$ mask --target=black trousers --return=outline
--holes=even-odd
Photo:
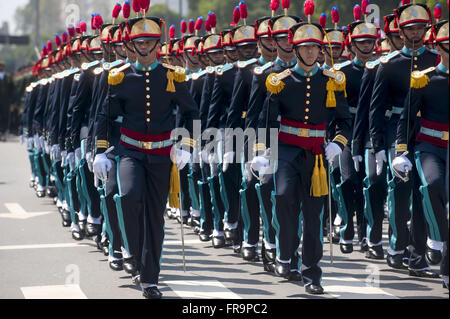
[[[366,177],[364,180],[364,187],[365,207],[364,212],[367,222],[367,237],[370,244],[376,245],[382,241],[382,225],[384,217],[384,206],[387,194],[387,166],[385,162],[380,176],[376,174],[376,165],[375,154],[372,149],[365,149],[365,163]]]
[[[263,234],[264,238],[267,242],[271,244],[275,244],[275,236],[276,234],[275,229],[272,223],[273,217],[273,203],[272,198],[276,198],[271,195],[275,195],[274,190],[274,179],[273,174],[266,174],[262,176],[262,181],[258,182],[255,186],[258,196],[261,216],[262,220]]]
[[[89,215],[94,218],[99,218],[101,215],[100,202],[100,198],[97,189],[94,184],[94,177],[93,173],[89,171],[87,163],[82,166],[82,172],[79,172],[84,175],[82,179],[83,183],[84,191],[87,203],[87,210]]]
[[[207,232],[212,231],[214,227],[213,224],[213,210],[211,194],[210,192],[208,178],[210,175],[210,168],[208,163],[202,163],[202,168],[200,166],[201,180],[197,181],[198,187],[199,200],[201,217],[200,224],[201,229]]]
[[[310,197],[311,178],[315,162],[315,158],[311,152],[303,149],[302,149],[295,158],[285,158],[280,150],[279,157],[278,168],[275,174],[275,189],[276,193],[275,198],[276,212],[273,218],[273,223],[275,227],[277,235],[277,258],[283,260],[291,260],[291,269],[298,269],[299,264],[302,264],[302,275],[306,283],[320,284],[322,272],[319,263],[323,255],[322,223],[324,202],[324,197]],[[300,262],[297,252],[299,245],[303,227],[302,261]]]
[[[239,220],[240,210],[240,202],[239,191],[241,184],[241,169],[239,163],[231,163],[226,171],[222,173],[223,175],[223,182],[220,183],[221,189],[222,201],[227,204],[224,217],[226,222],[230,223],[234,223]],[[223,166],[219,165],[219,169]]]
[[[388,199],[389,213],[388,211],[389,226],[390,248],[395,251],[404,251],[410,243],[417,249],[419,254],[425,254],[426,236],[426,230],[421,221],[423,218],[422,195],[420,193],[418,187],[414,187],[414,183],[419,183],[417,171],[415,167],[410,174],[410,178],[408,182],[404,182],[400,179],[394,176],[392,172],[392,161],[395,157],[395,148],[391,147],[389,154],[390,175],[388,177]],[[414,163],[413,155],[408,153],[409,160]],[[411,220],[411,233],[407,225],[409,220]]]
[[[260,209],[259,204],[258,197],[255,186],[258,181],[251,173],[247,173],[248,176],[246,176],[245,171],[245,164],[243,163],[241,164],[242,172],[242,182],[240,191],[241,209],[241,214],[243,225],[242,224],[243,232],[243,240],[248,244],[252,245],[256,245],[259,240],[260,224]],[[249,163],[247,166],[251,164]]]
[[[350,147],[348,145],[339,156],[339,166],[341,178],[341,183],[337,187],[341,189],[343,200],[344,201],[341,206],[342,217],[344,224],[343,228],[341,230],[341,240],[351,241],[355,235],[353,217],[356,212],[358,236],[359,241],[366,237],[366,222],[364,216],[364,205],[363,186],[364,170],[362,166],[358,173],[355,169]]]
[[[130,253],[137,258],[138,263],[140,263],[141,283],[150,284],[158,284],[158,279],[160,271],[160,263],[163,245],[164,233],[164,213],[169,193],[170,173],[172,163],[169,161],[161,163],[151,163],[148,156],[143,160],[139,160],[135,158],[127,156],[120,157],[119,168],[119,180],[121,192],[120,201],[126,228],[126,234]]]
[[[431,239],[436,241],[443,242],[449,241],[448,240],[447,199],[445,183],[446,159],[446,153],[444,148],[435,147],[435,151],[418,151],[415,155],[416,166],[420,179],[420,184],[419,188],[422,195],[422,200],[424,216],[428,229],[428,233]]]

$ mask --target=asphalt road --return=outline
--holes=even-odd
[[[61,219],[56,207],[50,198],[39,199],[28,185],[30,167],[25,146],[16,139],[0,145],[0,270],[0,299],[48,298],[129,299],[142,299],[142,293],[131,281],[131,277],[122,271],[114,272],[108,267],[107,258],[97,250],[94,241],[86,239],[76,243],[71,237],[70,229],[61,227]],[[302,283],[289,282],[264,271],[262,262],[248,263],[234,253],[231,247],[214,249],[210,243],[202,243],[189,227],[185,228],[186,273],[183,269],[180,226],[176,221],[167,219],[159,288],[165,298],[283,299],[301,299],[305,298],[324,299],[334,298],[353,299],[383,299],[414,298],[449,299],[448,291],[442,288],[441,279],[424,279],[409,277],[406,271],[394,270],[388,267],[385,261],[368,260],[359,251],[343,256],[337,244],[333,246],[334,263],[330,263],[329,243],[324,238],[324,256],[321,262],[323,273],[323,284],[326,294],[317,297],[306,294]],[[384,248],[387,249],[387,221],[385,221]],[[439,271],[439,266],[433,266],[434,271]]]

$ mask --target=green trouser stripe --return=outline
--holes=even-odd
[[[348,221],[349,219],[347,207],[346,207],[342,190],[343,181],[342,178],[342,173],[341,175],[341,183],[337,185],[336,186],[336,192],[338,200],[339,205],[338,206],[338,213],[342,219],[344,223],[344,225],[340,230],[340,234],[341,238],[345,238],[344,234],[348,226]],[[341,159],[341,155],[339,155],[339,167],[342,167]],[[334,183],[335,183],[334,178],[332,178]],[[331,173],[330,176],[332,176]]]
[[[49,184],[50,169],[49,168],[47,164],[47,162],[45,158],[45,154],[43,151],[40,155],[43,165],[45,173],[45,185],[48,186]]]
[[[319,236],[322,247],[321,247],[323,252],[323,222],[324,207],[322,204],[322,209],[320,215],[320,236]],[[322,275],[321,273],[320,280],[320,284],[322,284]]]
[[[388,208],[389,206],[388,214],[388,218],[392,231],[391,237],[390,240],[390,247],[394,250],[396,250],[397,234],[397,228],[395,220],[395,199],[394,192],[396,185],[394,181],[395,178],[393,174],[392,175],[392,179],[388,181]],[[391,171],[393,173],[391,157],[391,153],[389,150],[388,155],[389,166]]]
[[[276,234],[275,239],[277,258],[280,259],[280,247],[279,242],[280,226],[277,218],[276,209],[276,196],[275,198],[276,192],[276,187],[274,187],[274,191],[271,192],[272,210],[272,225],[275,230]]]
[[[193,172],[193,168],[191,164],[187,164],[189,165],[189,173],[187,176],[188,178],[189,192],[191,200],[191,205],[194,210],[198,210],[200,209],[199,200],[196,193],[194,176]]]
[[[203,189],[204,185],[203,181],[197,181],[199,192],[200,214],[200,228],[203,229],[203,225],[205,221],[206,217],[205,205],[205,201],[203,193]]]
[[[84,169],[84,168],[86,164],[87,166],[85,158],[80,161],[79,172],[81,179],[81,184],[82,192],[87,204],[87,210],[89,215],[92,216],[92,204],[91,200],[87,186],[87,180]]]
[[[250,215],[249,214],[246,196],[246,192],[248,189],[245,178],[245,162],[241,160],[241,166],[242,178],[241,187],[242,187],[239,191],[241,207],[241,215],[243,220],[244,228],[244,242],[249,243],[248,240],[248,233],[250,229],[251,225]]]
[[[228,198],[226,191],[226,186],[222,169],[222,165],[220,162],[218,165],[219,172],[218,174],[220,189],[220,194],[225,210],[224,216],[224,220],[228,222],[229,205]]]
[[[364,210],[364,214],[368,220],[368,224],[366,230],[367,234],[367,238],[371,239],[370,238],[370,235],[372,227],[373,227],[374,223],[373,213],[370,200],[370,195],[369,190],[371,186],[370,185],[369,174],[370,176],[369,167],[369,151],[370,150],[366,149],[365,154],[365,166],[366,176],[364,180],[364,185],[367,187],[363,187],[363,192],[365,200]]]
[[[423,196],[422,200],[424,213],[429,226],[431,239],[437,241],[442,242],[439,229],[438,225],[433,208],[431,204],[431,201],[428,189],[428,184],[424,175],[420,159],[420,152],[415,152],[415,160],[417,168],[422,184],[419,189]]]
[[[36,149],[34,153],[34,160],[36,168],[37,175],[39,180],[39,183],[42,187],[44,184],[44,178],[41,171],[40,166],[39,160],[40,156],[40,152]]]
[[[97,190],[99,194],[100,198],[101,206],[101,210],[103,214],[104,220],[104,224],[106,232],[109,238],[109,253],[111,256],[114,254],[113,245],[114,238],[112,230],[110,225],[109,218],[105,195],[106,197],[106,185],[102,182],[102,186],[98,187]]]
[[[74,193],[73,195],[71,183],[73,178],[72,172],[67,168],[69,166],[67,165],[66,164],[67,176],[67,181],[66,186],[68,194],[69,199],[70,207],[69,206],[71,218],[73,223],[76,223],[76,215],[74,209],[74,203],[73,199]]]
[[[302,225],[303,213],[301,209],[300,212],[299,219],[298,232],[299,242],[301,242],[302,238]],[[301,271],[302,260],[300,256],[297,251],[298,259],[297,270],[300,271]]]
[[[264,238],[269,242],[270,237],[269,236],[269,232],[271,224],[270,223],[268,219],[267,213],[265,209],[262,197],[261,190],[261,184],[260,182],[255,184],[255,187],[258,198],[260,205],[260,214],[263,221],[263,228]]]
[[[33,176],[37,175],[35,173],[36,169],[35,171],[34,160],[34,154],[32,149],[27,149],[28,153],[28,155],[30,163],[31,169]]]
[[[130,252],[127,235],[126,232],[124,219],[121,200],[122,196],[120,181],[119,173],[119,169],[120,157],[116,155],[115,159],[117,164],[116,166],[117,180],[118,190],[118,194],[114,195],[113,199],[115,201],[119,225],[121,231],[124,247],[129,254]]]
[[[215,195],[214,184],[213,179],[215,178],[212,176],[210,177],[208,177],[209,187],[211,199],[212,208],[214,217],[214,228],[215,230],[219,230],[220,224],[220,214]]]

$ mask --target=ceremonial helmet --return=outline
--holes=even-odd
[[[250,44],[256,44],[257,40],[255,29],[254,25],[247,25],[246,20],[248,15],[246,3],[242,0],[234,9],[233,16],[233,20],[235,27],[231,29],[231,35],[233,43],[236,47],[245,45]],[[241,19],[244,21],[243,25],[237,25]]]
[[[269,22],[270,33],[271,37],[275,38],[282,37],[287,37],[289,34],[289,29],[294,25],[302,21],[299,17],[291,15],[287,15],[290,7],[290,0],[283,0],[281,4],[284,11],[284,15],[275,16],[275,14],[278,9],[280,4],[279,1],[272,1],[271,3],[272,17]]]
[[[366,18],[368,12],[369,0],[363,0],[361,5],[355,5],[353,9],[354,18],[354,22],[353,22],[348,26],[349,32],[349,37],[351,42],[365,41],[369,40],[376,41],[378,37],[378,29],[376,25],[368,22]]]
[[[328,46],[344,48],[344,41],[345,43],[343,31],[339,29],[338,25],[340,20],[340,16],[339,14],[338,7],[334,6],[331,11],[332,23],[334,24],[334,28],[326,28],[327,16],[323,12],[319,19],[319,23],[325,31],[324,38],[324,45]]]
[[[448,44],[449,42],[449,21],[447,20],[443,20],[433,26],[433,36],[435,40],[436,44]]]
[[[431,23],[431,13],[429,7],[425,4],[416,4],[414,0],[412,4],[410,0],[402,0],[402,4],[398,9],[393,9],[400,28],[416,25],[422,25],[426,26],[427,24]]]
[[[311,0],[306,0],[304,5],[305,13],[309,21],[305,22],[301,22],[296,24],[289,29],[289,42],[295,45],[293,46],[295,47],[314,44],[320,46],[323,44],[323,30],[321,25],[316,23],[311,23],[311,17],[314,13],[315,3]]]

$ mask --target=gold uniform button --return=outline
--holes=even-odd
[[[151,81],[148,79],[147,78],[146,83],[149,83]]]
[[[414,60],[417,61],[419,59],[416,57],[414,57]]]
[[[310,89],[312,87],[309,85],[308,84],[307,89]]]
[[[307,78],[306,81],[309,82],[310,82],[310,78]]]
[[[308,120],[310,118],[307,116],[305,116],[305,120]]]
[[[150,91],[150,88],[148,87],[146,87],[146,91]]]
[[[148,122],[150,122],[150,119],[148,118],[145,120]]]
[[[147,106],[150,106],[150,104],[151,103],[147,102]]]
[[[150,97],[150,95],[146,95],[146,98],[149,99]]]
[[[149,114],[150,114],[150,111],[148,109],[146,113]]]
[[[310,101],[306,101],[306,104],[309,105],[310,103]]]
[[[146,72],[145,75],[148,76],[150,75],[149,72]]]
[[[308,112],[309,112],[309,108],[306,108],[305,111]]]
[[[312,94],[308,93],[306,95],[307,97],[311,97],[309,96]]]
[[[414,64],[414,68],[417,68],[419,66],[415,65]]]

